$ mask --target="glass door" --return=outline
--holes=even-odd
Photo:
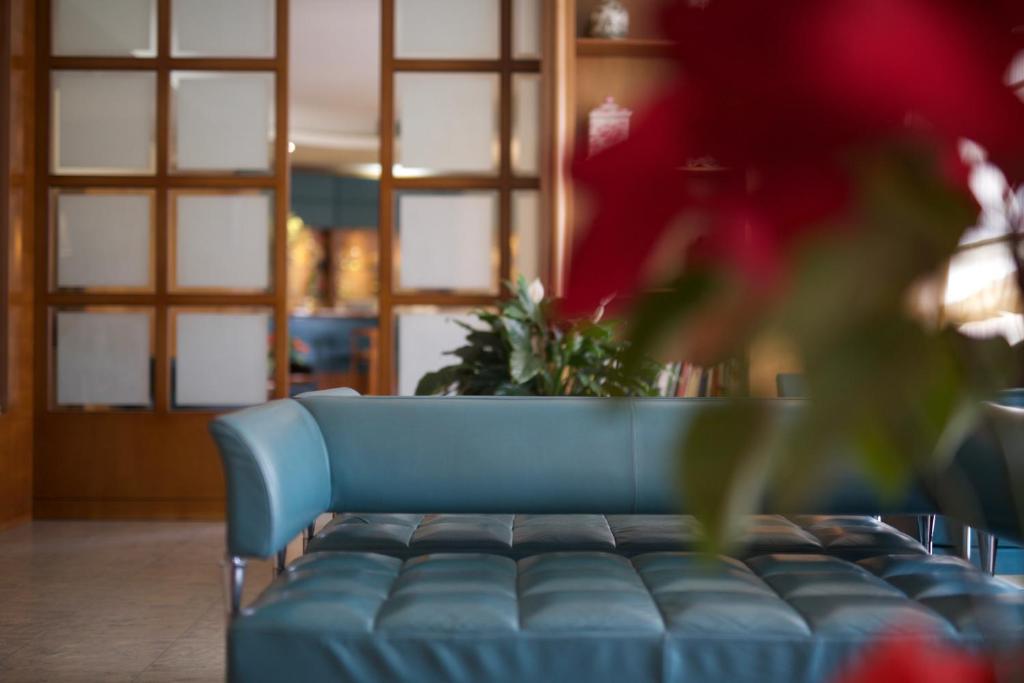
[[[205,431],[211,412],[262,402],[287,391],[286,329],[284,244],[287,213],[287,0],[44,0],[40,5],[39,119],[46,122],[40,144],[37,309],[37,406],[40,417],[36,490],[39,515],[208,516],[219,512],[224,492],[217,459]]]
[[[541,238],[544,233],[540,205],[542,150],[541,64],[542,21],[540,0],[384,0],[382,10],[382,56],[380,226],[380,310],[381,386],[401,394],[413,393],[420,376],[452,361],[444,353],[460,346],[466,332],[454,323],[467,320],[470,309],[493,304],[501,294],[503,283],[520,275],[532,280],[543,272]]]

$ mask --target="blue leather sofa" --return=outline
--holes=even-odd
[[[223,456],[228,486],[228,552],[232,559],[234,617],[227,637],[229,678],[236,681],[689,681],[718,682],[827,681],[869,642],[883,633],[974,646],[1015,646],[1024,636],[1024,593],[956,558],[927,555],[916,541],[879,522],[848,516],[881,513],[927,514],[937,510],[927,492],[947,484],[945,472],[891,500],[881,500],[854,470],[843,466],[807,510],[785,510],[766,498],[744,541],[733,557],[706,557],[693,550],[701,532],[675,486],[678,437],[700,411],[717,409],[715,400],[506,398],[377,398],[330,390],[220,416],[211,427]],[[947,472],[979,496],[967,523],[1020,540],[1021,524],[1012,507],[1024,458],[1024,410],[990,407],[997,429],[968,438]],[[340,513],[252,605],[237,609],[245,558],[273,556],[326,511]],[[799,401],[772,401],[780,419],[802,407]]]

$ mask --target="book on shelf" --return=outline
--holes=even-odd
[[[701,366],[687,362],[674,362],[665,365],[658,377],[657,384],[660,396],[695,398],[722,397],[730,394],[730,386],[735,388],[744,386],[737,373],[743,372],[743,366],[735,361],[726,361],[712,366]]]
[[[692,363],[681,363],[674,396],[694,398],[725,396],[726,392],[726,375],[727,369],[724,363],[708,367],[699,366]]]

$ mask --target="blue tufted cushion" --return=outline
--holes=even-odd
[[[698,547],[702,536],[701,526],[692,516],[672,515],[514,515],[345,513],[338,516],[316,534],[309,547],[310,552],[334,550],[372,551],[403,558],[434,552],[485,552],[517,558],[539,553],[561,551],[604,551],[626,556],[664,550],[692,550]],[[843,516],[798,516],[791,518],[774,515],[752,516],[741,541],[739,555],[750,556],[771,553],[822,553],[850,560],[857,560],[882,554],[925,554],[925,550],[917,541],[888,525],[867,517]]]
[[[451,682],[488,681],[700,681],[704,683],[763,683],[828,680],[845,661],[881,633],[976,644],[983,617],[986,637],[996,643],[1022,633],[1024,593],[963,563],[921,555],[885,555],[855,563],[823,554],[771,554],[747,558],[711,557],[685,552],[648,553],[629,558],[605,552],[557,552],[517,560],[501,555],[473,553],[432,554],[405,560],[371,553],[325,552],[300,557],[229,629],[229,670],[232,681],[311,680]]]

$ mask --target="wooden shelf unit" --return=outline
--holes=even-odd
[[[670,79],[676,77],[678,67],[671,42],[658,37],[663,0],[621,0],[630,12],[630,37],[615,40],[586,37],[587,16],[600,0],[560,0],[548,4],[546,54],[552,56],[548,63],[546,122],[552,126],[555,148],[552,157],[549,210],[552,238],[551,252],[556,266],[551,278],[556,295],[564,294],[564,280],[580,217],[586,214],[585,199],[576,189],[566,171],[577,143],[585,144],[588,113],[611,95],[619,105],[638,111]],[[774,397],[776,373],[801,371],[795,357],[784,343],[769,339],[750,348],[751,384],[754,395]],[[680,173],[690,174],[694,183],[713,179],[724,170],[698,167],[680,169]]]
[[[641,58],[672,58],[673,43],[668,40],[640,38],[608,39],[595,38],[576,38],[576,51],[577,57],[618,57]]]
[[[659,22],[664,0],[621,0],[630,12],[631,33],[621,40],[586,37],[587,17],[600,0],[562,0],[548,4],[546,52],[549,56],[547,123],[552,126],[555,150],[552,156],[549,213],[548,221],[553,228],[550,249],[555,265],[551,277],[554,293],[562,294],[567,264],[573,241],[581,201],[565,170],[573,156],[575,143],[586,139],[588,113],[611,95],[619,105],[635,110],[640,109],[676,72],[672,42],[659,37]]]

